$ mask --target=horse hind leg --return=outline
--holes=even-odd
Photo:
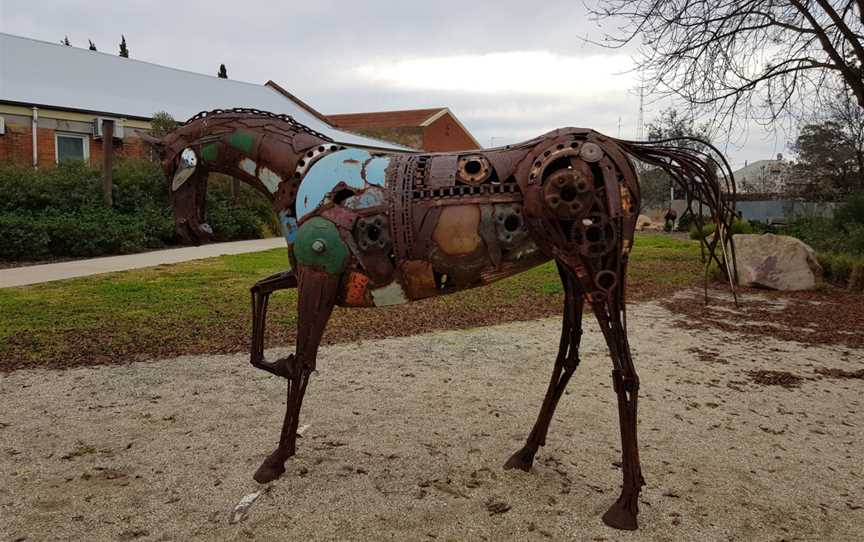
[[[559,348],[549,385],[536,421],[523,447],[512,455],[504,465],[505,469],[518,469],[528,472],[532,466],[534,458],[540,446],[544,446],[549,426],[560,398],[579,363],[578,351],[582,333],[581,324],[584,301],[581,288],[570,270],[558,263],[558,269],[565,291],[563,322]]]
[[[286,410],[278,446],[264,461],[255,473],[254,478],[258,483],[266,483],[276,479],[285,471],[284,462],[295,454],[299,415],[310,374],[315,370],[317,353],[323,333],[336,302],[340,281],[340,275],[327,273],[309,268],[299,267],[298,320],[296,347],[296,354],[278,361],[283,365],[279,372],[288,379]]]
[[[617,396],[620,430],[622,446],[622,461],[623,481],[621,493],[618,499],[603,516],[603,522],[614,528],[628,530],[637,530],[638,501],[641,489],[645,482],[642,476],[637,441],[637,408],[639,381],[631,355],[619,299],[611,299],[604,303],[595,303],[593,307],[611,355],[613,366],[612,377],[614,390]]]

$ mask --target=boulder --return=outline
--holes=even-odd
[[[663,224],[661,223],[652,221],[648,216],[640,214],[637,219],[636,224],[636,231],[663,231]]]
[[[815,253],[811,247],[794,237],[767,233],[762,235],[746,234],[735,235],[734,240],[738,274],[738,283],[743,286],[759,287],[785,291],[814,289],[816,282],[816,278],[822,271],[816,259]]]

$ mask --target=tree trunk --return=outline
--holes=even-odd
[[[857,174],[859,188],[864,190],[864,150],[856,150],[856,159],[858,167],[858,176]]]

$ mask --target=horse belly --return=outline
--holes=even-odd
[[[529,236],[522,220],[506,220],[514,214],[511,209],[499,208],[497,214],[480,210],[480,206],[453,206],[444,208],[429,239],[414,239],[420,245],[411,247],[405,259],[393,263],[393,267],[379,271],[374,269],[376,261],[383,267],[390,265],[390,261],[382,257],[365,259],[365,266],[358,265],[346,274],[341,305],[346,306],[366,307],[393,305],[443,295],[486,285],[532,268],[549,260]],[[386,281],[376,281],[376,277],[388,277]]]

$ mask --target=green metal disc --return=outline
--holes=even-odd
[[[320,217],[313,217],[307,221],[299,228],[293,248],[293,252],[298,264],[319,268],[330,274],[339,274],[344,270],[348,256],[349,250],[340,237],[337,228],[332,222]]]

